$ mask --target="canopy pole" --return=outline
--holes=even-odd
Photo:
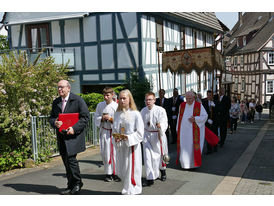
[[[161,90],[161,84],[160,69],[160,63],[159,50],[159,46],[160,42],[157,36],[157,42],[156,40],[157,45],[157,49],[158,59],[158,67],[159,81],[159,90]]]

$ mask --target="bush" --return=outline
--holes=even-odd
[[[1,163],[0,172],[3,172],[9,168],[22,167],[21,160],[31,157],[31,116],[47,115],[50,113],[52,100],[58,95],[57,90],[57,82],[62,79],[68,79],[67,72],[67,66],[61,66],[54,64],[54,60],[50,57],[41,59],[39,54],[33,63],[29,61],[25,52],[20,52],[18,53],[12,52],[7,55],[5,54],[1,55],[2,59],[0,66],[0,133],[1,137],[0,146],[1,161],[5,167],[3,168]],[[11,154],[14,150],[19,156],[14,159]],[[5,163],[3,159],[7,159]]]
[[[144,77],[145,78],[140,78],[137,72],[131,72],[130,78],[127,81],[126,79],[127,90],[128,88],[131,92],[133,96],[135,102],[139,111],[140,110],[145,106],[144,98],[145,100],[145,94],[153,89],[149,81]]]
[[[86,103],[90,112],[94,112],[96,111],[96,107],[98,103],[104,101],[104,96],[102,94],[96,93],[91,93],[89,94],[78,94],[82,97]]]

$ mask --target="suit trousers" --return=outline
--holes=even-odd
[[[177,142],[177,133],[176,129],[177,123],[177,119],[174,119],[170,122],[172,122],[170,126],[172,136],[172,140],[171,144],[176,144]]]
[[[62,139],[61,141],[58,141],[58,143],[60,154],[62,158],[64,166],[65,166],[67,181],[67,188],[73,189],[72,188],[76,185],[78,185],[82,184],[82,180],[80,174],[80,170],[79,166],[78,161],[76,158],[77,154],[69,156],[68,156],[65,143]]]
[[[225,142],[227,135],[227,125],[228,121],[229,120],[225,119],[221,121],[220,122],[220,145],[223,146]]]

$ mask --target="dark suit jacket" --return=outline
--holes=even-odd
[[[180,95],[179,94],[175,103],[173,101],[173,97],[169,98],[169,111],[171,114],[171,122],[172,120],[172,116],[174,115],[178,116],[180,104],[183,102],[184,102],[183,96]],[[175,111],[172,111],[172,107],[175,107],[176,108]]]
[[[225,95],[223,97],[221,101],[219,101],[219,97],[218,94],[216,98],[217,102],[217,108],[216,106],[217,112],[217,117],[218,117],[217,121],[222,122],[226,122],[228,120],[230,116],[229,117],[229,112],[231,105],[231,101],[229,97]]]
[[[61,134],[54,124],[56,120],[58,117],[59,113],[62,113],[62,98],[60,97],[56,98],[53,102],[52,107],[52,109],[49,121],[51,125],[55,128],[56,128],[57,138],[57,139],[61,146],[66,146],[66,151],[67,149],[68,156],[74,155],[85,150],[85,128],[88,123],[90,116],[87,105],[81,97],[72,93],[71,92],[64,111],[64,113],[79,113],[79,120],[73,127],[75,134],[73,135],[65,135]],[[65,145],[61,145],[64,144],[65,142]]]
[[[167,117],[170,118],[171,115],[170,110],[170,103],[169,99],[165,98],[164,99],[164,104],[162,105],[160,105],[160,98],[156,98],[155,106],[156,105],[161,106],[165,109],[167,113]]]
[[[215,109],[216,105],[215,101],[213,101],[215,105],[215,107],[213,107],[212,108],[212,112],[210,112],[208,101],[208,100],[209,99],[206,98],[202,99],[202,104],[204,107],[208,115],[208,119],[210,119],[214,121],[216,120],[216,114],[217,116],[216,110],[217,109]]]

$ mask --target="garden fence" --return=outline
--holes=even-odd
[[[31,118],[32,140],[32,147],[33,157],[34,161],[36,161],[44,156],[54,156],[59,155],[58,147],[57,146],[56,131],[49,123],[49,116],[32,116]],[[86,142],[86,146],[87,148],[93,146],[95,146],[99,144],[99,131],[94,122],[94,112],[93,112],[91,113],[90,114],[90,119],[86,128],[86,136],[85,134]]]

